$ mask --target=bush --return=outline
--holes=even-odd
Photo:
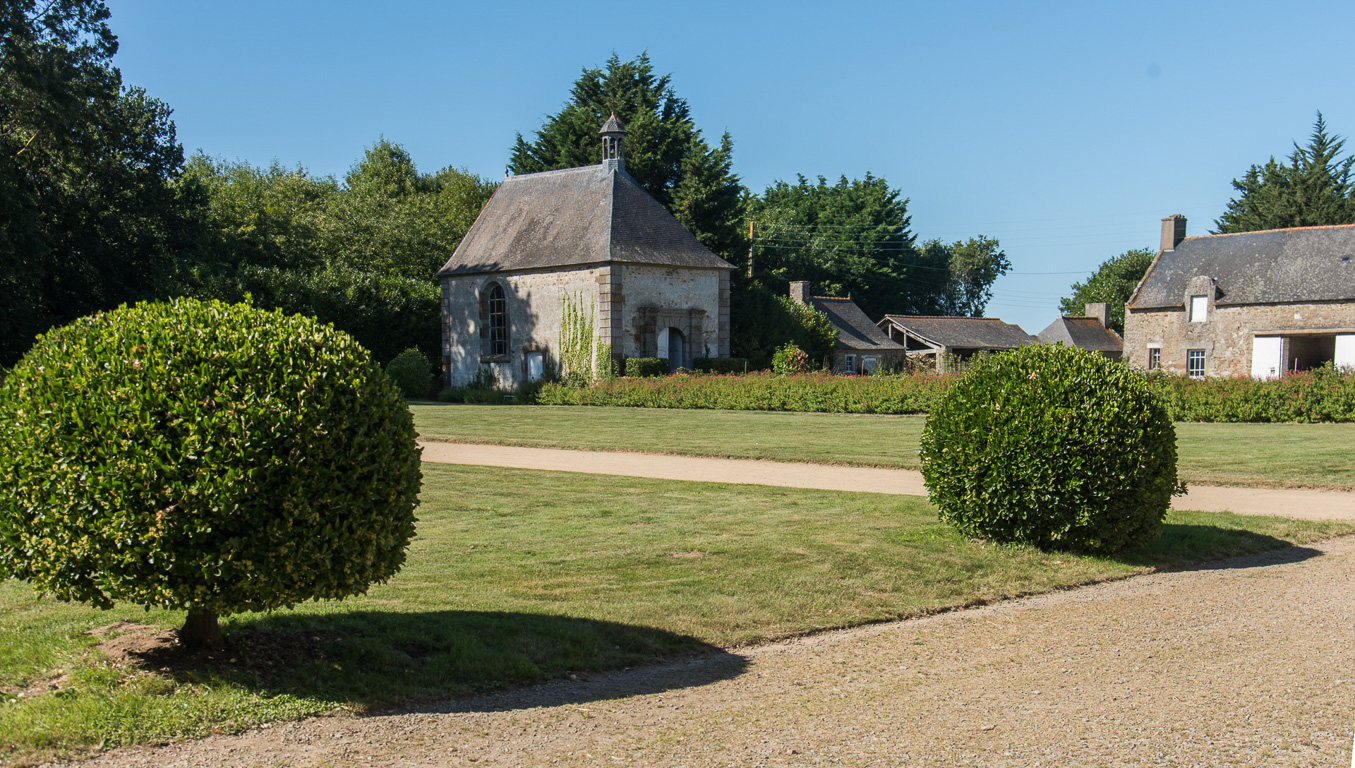
[[[660,358],[627,358],[625,364],[625,376],[630,377],[641,378],[665,376],[670,373],[670,361]]]
[[[778,374],[796,374],[805,373],[808,367],[809,359],[808,355],[793,343],[787,343],[776,350],[772,360],[772,370]]]
[[[697,372],[724,374],[730,374],[748,373],[749,368],[748,361],[744,358],[696,358],[693,362],[693,370]]]
[[[397,573],[414,530],[421,467],[412,418],[394,384],[351,337],[310,319],[238,305],[182,299],[169,304],[145,304],[87,317],[43,335],[0,387],[0,574],[29,580],[40,593],[106,608],[120,602],[190,611],[181,638],[187,645],[221,643],[216,616],[356,595]]]
[[[407,399],[427,399],[430,391],[432,375],[431,366],[427,358],[417,348],[410,348],[395,357],[386,367],[386,372]]]
[[[1093,353],[1062,346],[1032,345],[974,363],[929,415],[921,440],[922,469],[931,499],[943,518],[963,533],[1004,542],[1027,542],[1043,548],[1107,554],[1144,543],[1157,535],[1176,487],[1176,450],[1173,423],[1142,375]]]
[[[778,375],[766,371],[743,375],[710,375],[668,376],[657,378],[629,378],[597,383],[586,387],[569,387],[554,383],[542,385],[534,402],[543,405],[579,405],[852,413],[913,414],[926,412],[939,400],[955,378],[950,376],[922,375],[879,377],[843,377],[824,372],[808,374]]]

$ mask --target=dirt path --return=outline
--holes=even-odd
[[[799,463],[678,456],[627,452],[601,452],[455,443],[425,442],[423,457],[425,461],[657,478],[910,495],[927,495],[920,472],[908,470],[849,467]],[[1204,511],[1229,511],[1241,514],[1279,515],[1308,520],[1355,520],[1355,493],[1291,489],[1240,488],[1191,485],[1187,496],[1174,499],[1174,508]]]
[[[153,749],[122,750],[95,758],[93,766],[587,766],[610,765],[663,766],[1348,766],[1355,729],[1355,536],[1311,548],[1293,548],[1185,572],[1157,574],[926,618],[835,632],[750,649],[448,702],[414,711],[361,718],[321,718]]]

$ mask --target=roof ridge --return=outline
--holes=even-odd
[[[1184,237],[1183,240],[1193,240],[1205,238],[1238,236],[1284,232],[1347,228],[1355,228],[1355,223],[1350,224],[1322,225],[1316,225],[1297,227],[1277,228],[1244,232],[1222,233]]]

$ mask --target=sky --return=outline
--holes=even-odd
[[[917,238],[951,241],[982,235],[998,239],[1013,269],[997,281],[986,313],[1036,334],[1057,318],[1057,301],[1107,259],[1133,248],[1157,248],[1162,217],[1182,213],[1190,235],[1207,234],[1234,194],[1231,181],[1270,157],[1284,158],[1309,137],[1318,110],[1338,136],[1355,134],[1355,65],[1347,41],[1355,19],[1353,2],[801,2],[369,2],[108,0],[123,81],[169,104],[185,151],[263,166],[273,162],[339,178],[381,137],[403,145],[424,173],[452,166],[500,179],[517,135],[528,137],[564,105],[581,70],[603,66],[612,53],[627,61],[644,52],[690,106],[695,124],[712,142],[727,130],[735,142],[734,171],[753,192],[794,177],[883,177],[906,198]]]

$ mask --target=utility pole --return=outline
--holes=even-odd
[[[754,258],[756,239],[756,223],[750,220],[749,225],[749,234],[750,244],[748,256],[747,276],[752,279],[754,272]]]

